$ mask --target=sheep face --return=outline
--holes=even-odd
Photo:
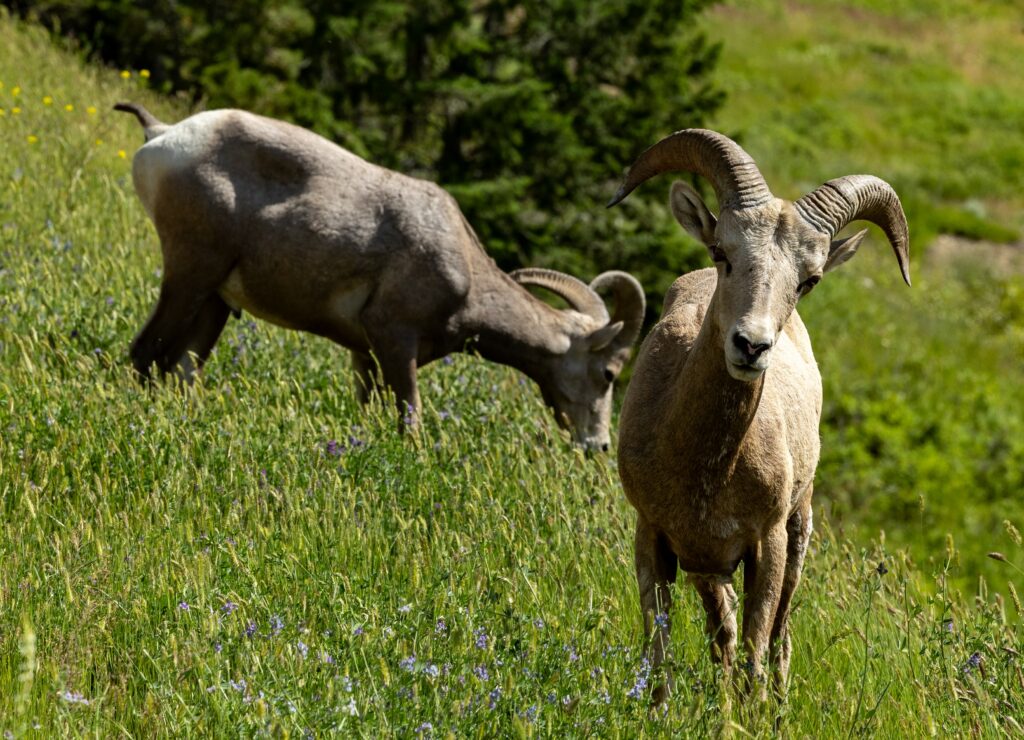
[[[614,322],[589,334],[573,338],[568,351],[556,359],[551,369],[549,382],[541,384],[542,394],[547,405],[552,408],[560,426],[570,431],[575,443],[590,451],[607,451],[610,446],[610,425],[613,385],[630,354],[629,348],[615,347],[614,340],[623,330],[622,322]]]
[[[680,181],[672,187],[671,207],[676,218],[687,231],[705,244],[718,271],[716,294],[708,310],[723,341],[726,368],[733,378],[744,381],[757,380],[769,366],[776,341],[800,298],[810,292],[825,272],[851,257],[866,232],[861,232],[850,239],[834,242],[804,221],[790,202],[774,199],[760,207],[735,210],[726,208],[716,220],[694,190]]]

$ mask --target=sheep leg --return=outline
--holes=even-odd
[[[744,587],[743,634],[751,680],[760,684],[759,692],[762,698],[767,698],[764,661],[781,594],[787,556],[787,534],[784,522],[770,529],[761,541],[756,552],[749,555],[744,561]]]
[[[770,638],[770,662],[773,666],[773,689],[780,697],[784,694],[788,677],[791,649],[788,623],[793,595],[799,583],[805,556],[813,526],[811,503],[811,490],[809,487],[805,499],[799,507],[790,517],[786,525],[788,537],[786,563],[780,598]]]
[[[162,375],[169,370],[172,362],[180,357],[180,352],[174,355],[173,360],[169,360],[169,353],[181,343],[185,328],[189,326],[202,306],[208,293],[199,292],[191,281],[165,279],[161,286],[159,298],[152,314],[143,328],[132,342],[130,356],[134,367],[142,382],[150,380],[151,368],[155,361]]]
[[[195,375],[204,365],[223,330],[231,309],[217,294],[211,294],[204,301],[188,329],[158,363],[170,367],[178,367],[185,382],[191,385]]]
[[[737,624],[736,615],[738,601],[731,582],[718,576],[695,576],[689,577],[701,599],[706,615],[706,632],[711,642],[711,656],[713,661],[722,663],[724,672],[728,675],[735,660],[736,650]]]
[[[372,394],[379,391],[379,382],[377,364],[370,354],[352,350],[350,354],[353,369],[356,375],[356,391],[359,402],[364,405],[368,403]]]
[[[648,658],[652,673],[663,663],[670,640],[671,624],[671,584],[675,582],[677,574],[677,559],[664,537],[642,518],[638,516],[635,540],[635,563],[646,641],[649,645]],[[670,668],[666,673],[666,681],[655,686],[652,693],[652,704],[659,705],[666,699],[674,684]]]
[[[418,341],[416,335],[411,332],[400,332],[390,328],[385,332],[375,332],[373,336],[368,337],[379,364],[384,383],[394,392],[399,416],[399,430],[415,425],[418,421],[420,402],[416,378]]]

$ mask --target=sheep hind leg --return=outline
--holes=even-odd
[[[175,354],[173,349],[183,346],[188,329],[203,305],[210,291],[195,285],[189,279],[165,279],[161,286],[159,298],[150,318],[132,342],[130,353],[132,363],[142,383],[150,381],[152,365],[156,363],[161,374],[165,374],[180,356],[180,351]]]
[[[736,656],[737,622],[736,616],[738,600],[731,582],[719,576],[695,576],[689,578],[700,597],[706,614],[706,632],[710,641],[712,661],[722,663],[724,674],[729,675]]]
[[[773,689],[780,698],[785,694],[790,662],[791,645],[788,624],[792,602],[792,597],[799,583],[806,553],[813,526],[810,489],[801,507],[791,515],[786,526],[788,536],[786,565],[779,602],[771,634],[770,645],[770,662],[773,667]]]
[[[208,358],[221,334],[231,311],[230,307],[216,294],[211,294],[206,298],[189,327],[158,363],[164,366],[176,367],[181,374],[182,379],[189,385],[193,383],[195,374],[200,371]]]
[[[678,564],[676,556],[663,536],[638,515],[635,539],[635,565],[646,641],[649,645],[648,658],[652,674],[663,663],[669,646],[671,629],[671,585],[676,581]],[[664,682],[656,683],[652,692],[652,705],[657,706],[664,702],[673,687],[673,676],[668,668]]]

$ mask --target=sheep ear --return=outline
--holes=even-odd
[[[849,260],[855,254],[867,233],[865,229],[845,239],[832,241],[830,247],[829,254],[822,272],[827,272],[834,269]]]
[[[616,321],[594,331],[588,338],[588,346],[590,351],[595,352],[600,352],[609,346],[616,338],[620,334],[624,327],[624,321]]]
[[[715,243],[715,230],[717,221],[696,191],[683,181],[675,181],[671,187],[670,196],[670,207],[675,218],[689,234],[709,247]]]

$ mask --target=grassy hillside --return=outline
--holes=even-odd
[[[701,611],[690,589],[680,587],[674,643],[680,689],[665,718],[647,715],[631,548],[632,517],[610,459],[585,459],[556,431],[535,390],[514,373],[463,357],[424,370],[425,424],[416,440],[396,438],[389,414],[358,410],[344,354],[327,342],[245,321],[231,322],[197,392],[143,391],[128,376],[125,348],[155,300],[160,270],[154,235],[130,188],[127,158],[140,139],[135,122],[108,109],[116,99],[134,96],[172,120],[183,111],[139,92],[140,76],[85,69],[33,31],[0,20],[0,584],[0,730],[17,737],[355,734],[369,736],[513,735],[636,736],[646,733],[920,736],[1020,734],[1024,705],[1019,598],[1008,586],[959,588],[954,584],[1017,577],[1024,550],[1014,528],[992,530],[986,540],[922,546],[934,564],[875,538],[846,539],[820,524],[794,614],[793,679],[788,703],[745,706],[724,689],[703,645]],[[892,499],[912,499],[922,480],[936,497],[952,456],[946,435],[970,435],[980,412],[1009,450],[983,448],[988,436],[951,439],[987,461],[1020,459],[1011,397],[1001,395],[1019,374],[1020,319],[995,313],[1010,288],[924,277],[913,291],[896,290],[891,256],[868,252],[808,299],[830,403],[823,476],[837,492]],[[959,486],[945,500],[952,510],[999,522],[1008,503],[969,502]],[[1009,562],[962,560],[959,545],[1003,550]],[[889,439],[939,400],[921,437]],[[966,456],[956,459],[967,486],[981,468]],[[964,385],[972,387],[982,407],[962,405]],[[930,451],[908,467],[905,447]],[[932,499],[917,522],[931,528]],[[992,476],[1014,472],[993,464]]]
[[[918,249],[940,232],[1012,242],[1024,226],[1024,79],[1020,72],[1024,47],[1019,3],[1009,0],[812,0],[728,0],[706,15],[708,32],[724,44],[717,78],[730,97],[713,124],[740,136],[780,195],[795,197],[833,177],[869,170],[892,182],[904,200]]]

